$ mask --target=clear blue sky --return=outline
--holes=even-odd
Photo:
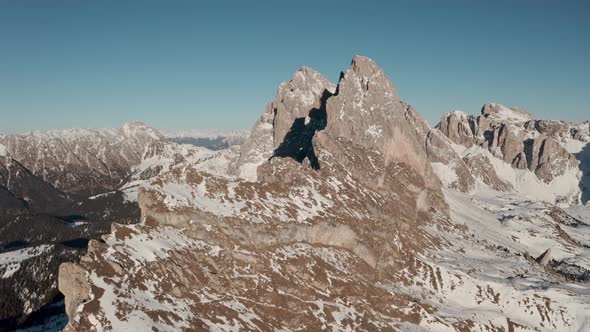
[[[250,128],[275,93],[277,85],[302,65],[314,67],[335,82],[355,54],[367,55],[378,62],[397,86],[402,99],[412,104],[431,122],[436,122],[442,112],[459,109],[475,114],[488,101],[527,108],[540,118],[559,118],[578,121],[590,119],[590,5],[583,1],[333,1],[231,1],[19,0],[0,0],[0,132],[20,132],[40,129],[74,127],[116,127],[129,120],[140,120],[161,129]]]

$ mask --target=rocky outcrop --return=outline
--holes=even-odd
[[[471,174],[476,178],[480,179],[483,183],[487,185],[491,188],[498,191],[509,191],[515,188],[511,184],[501,179],[496,172],[489,157],[483,154],[479,153],[472,154],[468,153],[463,157],[463,159],[469,169]]]
[[[428,179],[430,187],[439,187],[435,176],[429,176],[433,172],[428,162],[442,162],[450,167],[460,180],[452,186],[460,191],[468,191],[474,188],[474,180],[469,174],[466,166],[451,146],[449,141],[437,133],[412,107],[401,101],[393,84],[376,64],[367,57],[358,56],[353,59],[350,70],[343,73],[337,87],[314,70],[304,67],[297,71],[290,80],[281,84],[275,98],[253,128],[251,135],[241,149],[240,156],[232,167],[233,173],[250,180],[256,179],[256,168],[272,157],[290,157],[299,162],[304,162],[314,168],[319,168],[317,145],[322,141],[332,149],[336,146],[331,140],[347,140],[355,143],[359,148],[379,151],[387,162],[403,162],[424,178]],[[409,147],[406,151],[398,151],[400,146]],[[357,175],[366,178],[366,173]]]
[[[551,248],[549,248],[534,260],[536,261],[536,262],[543,266],[547,266],[551,259]]]
[[[65,297],[65,302],[66,312],[71,322],[73,322],[78,306],[89,299],[91,291],[88,281],[88,273],[79,265],[75,263],[63,263],[59,269],[59,274],[58,289]]]
[[[475,142],[474,134],[477,133],[478,124],[475,118],[460,111],[455,111],[443,115],[439,124],[438,127],[443,134],[454,143],[462,145],[470,148]]]
[[[551,137],[540,137],[532,141],[532,157],[529,163],[529,169],[534,171],[537,175],[540,178],[547,182],[551,181],[556,176],[563,174],[566,169],[573,168],[577,168],[579,164],[578,160],[564,148],[554,139]]]
[[[537,177],[547,183],[551,182],[554,178],[564,174],[569,169],[574,169],[578,168],[579,163],[574,156],[567,151],[558,140],[575,136],[582,137],[577,126],[557,121],[535,120],[531,114],[525,110],[517,108],[509,108],[496,104],[491,103],[483,105],[480,116],[468,115],[458,111],[447,113],[443,116],[438,127],[443,134],[456,144],[469,148],[475,145],[490,151],[494,157],[498,158],[518,169],[526,169],[535,173]]]
[[[372,188],[387,190],[404,182],[414,182],[409,178],[418,178],[422,183],[415,185],[416,195],[426,194],[430,197],[429,202],[444,204],[440,190],[440,183],[431,168],[422,140],[411,121],[423,121],[416,113],[414,109],[401,101],[392,82],[374,62],[366,57],[355,56],[350,67],[341,77],[337,87],[337,93],[326,101],[327,127],[319,132],[314,139],[315,152],[327,151],[349,170],[351,174]],[[358,166],[358,162],[378,165],[384,169],[377,177]],[[388,171],[394,172],[399,166],[405,170],[388,182]],[[371,153],[376,155],[375,159],[368,159]]]
[[[291,79],[280,84],[274,101],[267,105],[266,112],[259,118],[251,132],[250,136],[241,147],[240,156],[231,167],[233,173],[243,178],[251,180],[256,180],[256,168],[275,154],[281,156],[294,155],[300,161],[308,157],[298,149],[302,144],[309,147],[311,143],[310,139],[314,131],[325,125],[325,109],[321,110],[325,101],[335,90],[335,86],[314,69],[303,67],[294,73]],[[313,125],[312,133],[307,133]]]
[[[423,131],[422,137],[426,137],[425,147],[428,158],[431,164],[435,163],[439,163],[445,166],[445,172],[441,174],[438,173],[438,168],[434,169],[440,179],[442,179],[450,173],[452,174],[451,181],[445,184],[447,187],[461,192],[469,192],[476,188],[475,179],[466,160],[462,159],[452,147],[452,142],[438,130],[428,127],[428,129]]]
[[[510,123],[514,124],[526,122],[534,119],[532,115],[527,111],[521,108],[516,107],[508,108],[502,105],[494,103],[486,103],[482,108],[481,113],[484,117],[484,118],[490,122]]]

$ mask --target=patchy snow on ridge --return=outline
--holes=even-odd
[[[89,278],[93,285],[103,290],[100,294],[86,302],[100,303],[104,311],[99,315],[93,315],[88,318],[97,330],[129,331],[139,331],[155,329],[170,331],[189,327],[186,322],[193,314],[190,307],[194,303],[189,299],[180,299],[171,294],[162,293],[160,286],[154,276],[155,272],[149,269],[158,266],[159,262],[169,259],[171,255],[176,255],[188,249],[209,252],[213,255],[218,255],[219,247],[209,245],[202,241],[189,238],[180,230],[170,227],[162,227],[155,229],[148,233],[142,232],[139,225],[135,225],[116,229],[113,233],[105,237],[105,241],[109,246],[104,255],[111,263],[116,268],[121,260],[133,262],[133,269],[126,271],[120,271],[120,275],[109,277],[95,273],[90,273]],[[133,284],[121,287],[138,274],[145,274],[151,277],[142,285]],[[125,315],[121,317],[120,312],[125,309],[131,310]],[[117,234],[123,229],[131,234]],[[164,314],[167,319],[160,319]],[[79,307],[80,311],[85,304]]]
[[[48,251],[53,245],[40,245],[32,247],[15,250],[3,253],[0,253],[0,271],[3,271],[2,275],[0,275],[0,279],[4,279],[11,276],[20,269],[20,263],[26,260],[40,255]]]
[[[431,262],[420,268],[414,279],[414,284],[404,287],[383,285],[389,291],[407,293],[417,297],[419,293],[444,316],[471,319],[475,324],[471,330],[479,330],[475,326],[486,324],[497,326],[520,324],[543,331],[584,331],[590,328],[590,293],[587,281],[582,283],[563,280],[532,260],[527,254],[535,258],[550,247],[554,259],[590,269],[590,249],[582,245],[573,243],[570,237],[577,233],[587,242],[590,236],[590,225],[567,226],[552,218],[551,204],[528,201],[517,194],[496,192],[481,188],[475,192],[468,194],[445,190],[445,196],[451,209],[451,216],[454,226],[453,231],[445,231],[437,227],[431,229],[432,234],[446,239],[450,245],[432,252],[425,260]],[[448,330],[434,324],[429,330]]]
[[[501,180],[511,184],[517,192],[530,198],[536,200],[540,200],[561,205],[568,206],[577,200],[580,193],[579,185],[580,181],[581,173],[579,169],[571,168],[566,170],[563,175],[557,176],[548,184],[539,179],[533,172],[514,168],[509,164],[495,157],[487,150],[477,146],[473,146],[465,149],[461,153],[461,157],[466,157],[481,154],[487,156],[496,173]]]
[[[156,185],[145,185],[146,189],[161,192],[164,196],[164,203],[168,208],[175,209],[186,207],[193,207],[217,216],[230,217],[241,217],[248,216],[249,220],[256,223],[264,223],[268,220],[273,219],[285,222],[304,222],[319,215],[326,209],[333,205],[332,201],[320,193],[312,186],[302,188],[297,192],[289,193],[287,197],[280,197],[274,196],[270,193],[257,196],[257,205],[249,204],[252,200],[230,191],[226,193],[217,193],[209,191],[207,186],[218,185],[214,182],[208,183],[208,179],[204,177],[198,185],[184,183],[181,178],[176,182],[165,182],[162,186]],[[241,182],[233,182],[228,184],[228,188],[237,187]],[[258,216],[254,213],[243,213],[247,211],[258,211]]]
[[[171,227],[162,227],[148,234],[143,233],[121,240],[117,239],[113,236],[107,236],[104,242],[110,246],[104,257],[114,258],[115,253],[118,255],[122,253],[130,259],[145,262],[151,262],[159,259],[163,259],[169,256],[168,252],[188,248],[197,248],[202,249],[209,248],[213,253],[218,247],[208,245],[204,241],[192,239],[183,234],[176,229]],[[127,228],[131,229],[137,229],[138,227],[134,225]]]
[[[236,148],[232,148],[216,151],[211,150],[186,144],[166,144],[162,153],[145,159],[138,165],[132,168],[133,175],[121,189],[127,201],[136,202],[139,188],[147,186],[149,182],[160,174],[165,174],[175,168],[181,168],[190,165],[191,168],[219,176],[228,177],[228,166],[231,160],[237,156],[237,152]]]

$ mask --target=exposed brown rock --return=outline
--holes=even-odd
[[[449,167],[456,175],[456,180],[448,186],[451,188],[463,192],[469,192],[475,188],[475,180],[468,166],[465,162],[454,150],[451,145],[452,143],[438,130],[431,128],[426,136],[426,151],[428,158],[431,163],[439,162]]]
[[[74,263],[64,263],[60,265],[59,271],[58,288],[65,297],[66,314],[71,322],[75,321],[76,311],[79,305],[89,299],[91,290],[88,281],[88,273],[81,265]]]
[[[474,135],[476,132],[475,128],[478,126],[474,118],[462,112],[455,111],[447,114],[448,115],[442,117],[439,127],[440,131],[444,133],[452,142],[469,147],[475,144],[475,140]]]
[[[319,73],[308,67],[303,67],[294,73],[291,79],[280,84],[274,100],[267,105],[266,111],[256,123],[248,139],[241,147],[239,157],[230,168],[233,173],[247,179],[254,180],[256,175],[256,168],[275,154],[280,145],[287,140],[297,140],[297,132],[308,126],[310,121],[318,117],[318,112],[326,98],[335,91],[335,86]],[[297,145],[298,141],[293,143]]]
[[[498,176],[492,165],[488,157],[482,154],[476,154],[474,155],[468,155],[463,158],[471,173],[475,177],[479,179],[484,183],[494,189],[498,191],[508,191],[513,189],[511,185],[501,180]]]

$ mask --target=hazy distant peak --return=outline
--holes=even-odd
[[[487,103],[482,107],[481,114],[486,117],[503,122],[525,122],[530,120],[534,120],[534,116],[526,110],[521,108],[515,107],[509,108],[500,104],[496,103]]]

